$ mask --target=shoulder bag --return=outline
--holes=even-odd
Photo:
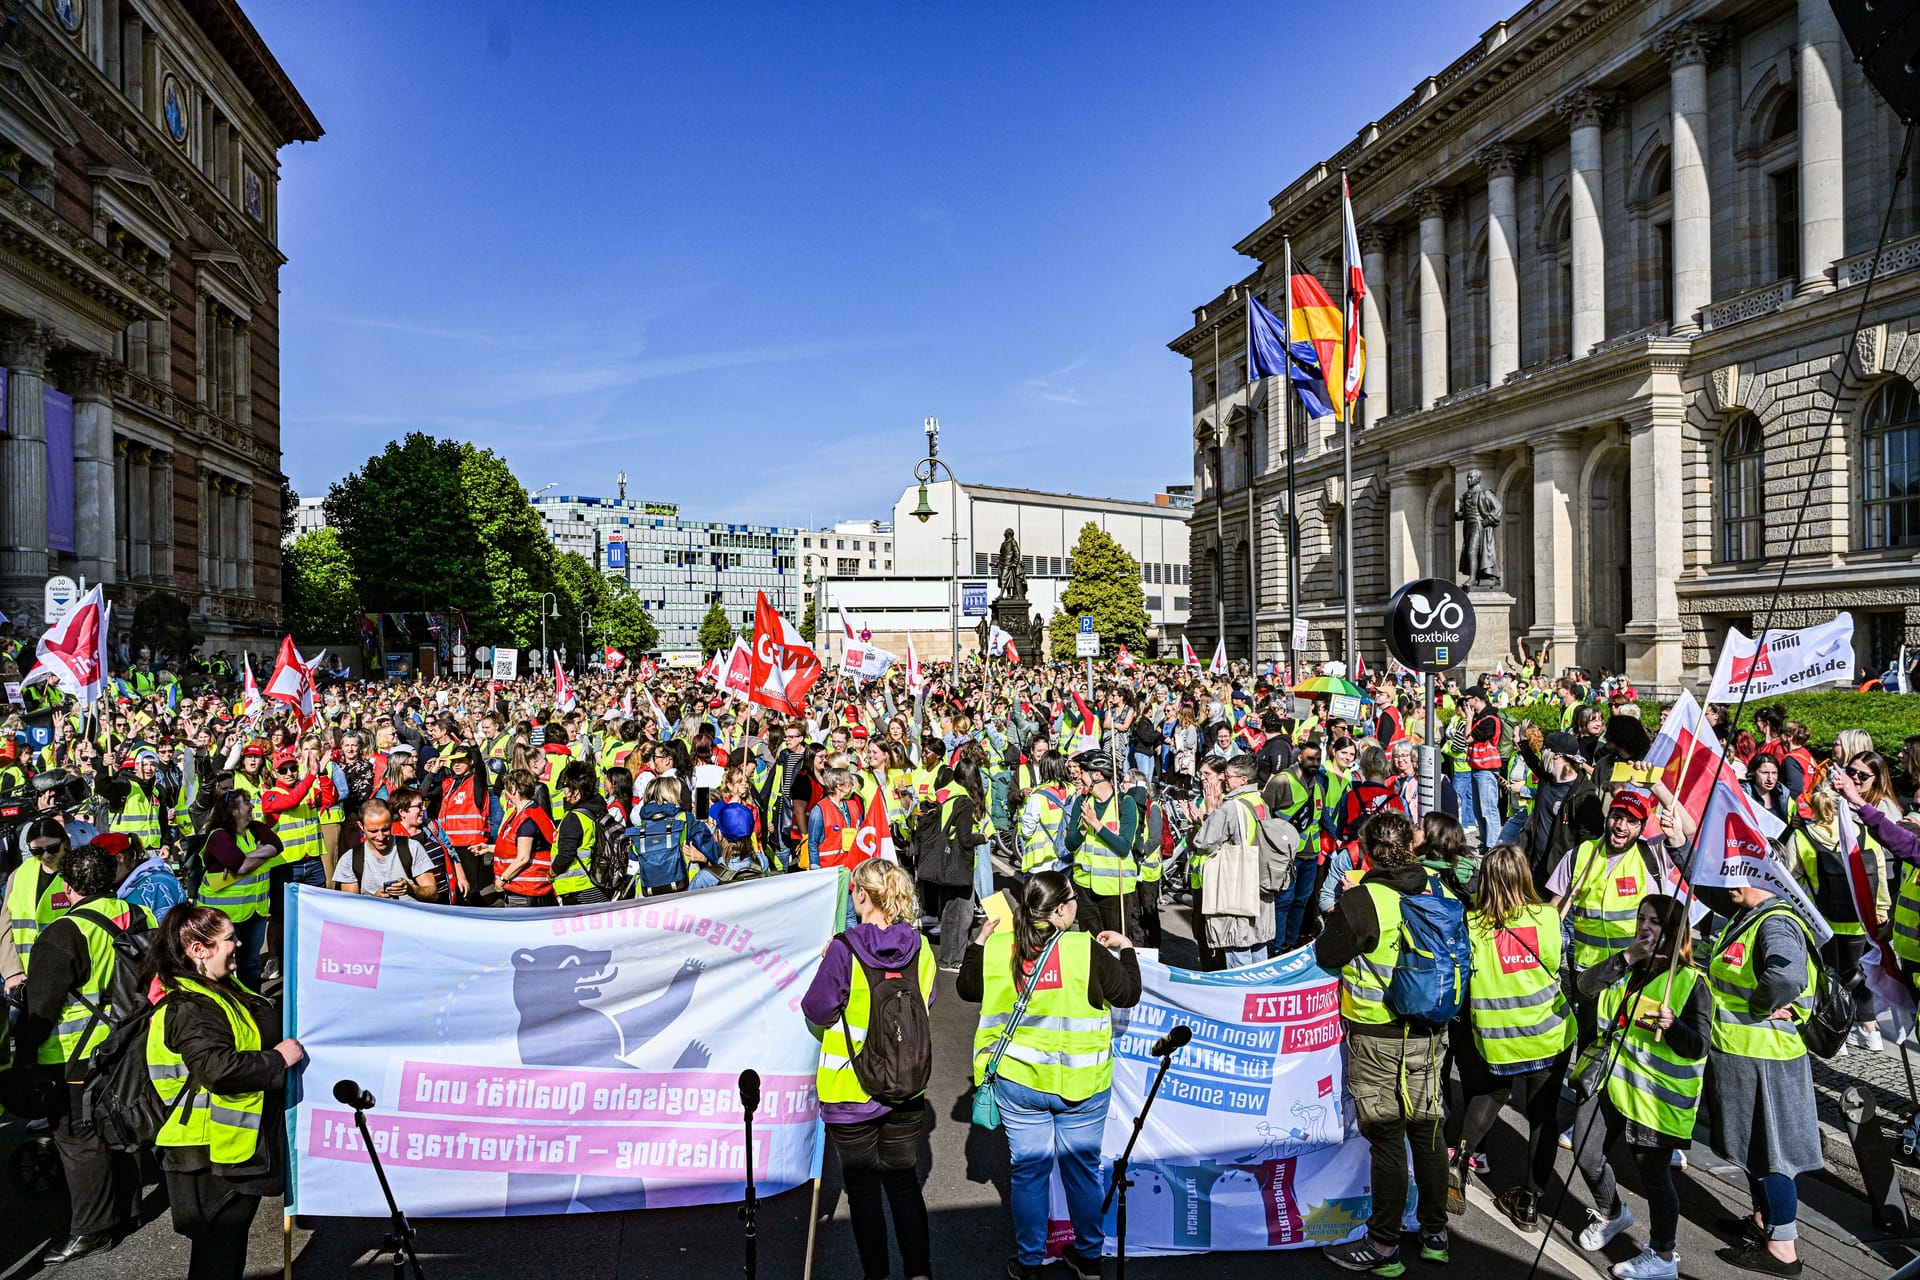
[[[1000,1128],[1001,1117],[993,1086],[997,1076],[998,1063],[1009,1046],[1026,1009],[1040,976],[1044,971],[1058,940],[1057,932],[1038,957],[1024,989],[1017,999],[1009,1020],[1003,1030],[974,1093],[971,1119],[973,1124],[988,1130]]]

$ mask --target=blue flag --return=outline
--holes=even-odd
[[[1247,380],[1251,382],[1270,375],[1284,375],[1287,368],[1285,330],[1279,318],[1258,299],[1249,293],[1247,325]]]

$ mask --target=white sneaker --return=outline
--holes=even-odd
[[[1870,1052],[1880,1052],[1884,1050],[1884,1038],[1877,1026],[1859,1029],[1859,1047]]]
[[[1558,1145],[1561,1149],[1571,1151],[1573,1148],[1573,1131],[1571,1127],[1561,1132],[1558,1138]]]
[[[1596,1210],[1588,1210],[1589,1222],[1578,1237],[1578,1246],[1589,1252],[1599,1252],[1615,1237],[1633,1225],[1635,1221],[1631,1208],[1622,1200],[1620,1216],[1609,1219]]]
[[[1610,1269],[1611,1274],[1619,1280],[1677,1280],[1679,1255],[1676,1250],[1672,1258],[1664,1259],[1649,1248],[1643,1248],[1639,1254],[1633,1258],[1613,1265]]]
[[[1676,1148],[1672,1153],[1670,1163],[1671,1167],[1675,1169],[1686,1169],[1690,1167],[1686,1152]]]

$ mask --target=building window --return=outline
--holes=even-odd
[[[1022,571],[1025,576],[1030,577],[1034,576],[1034,558],[1031,556],[1022,556]]]
[[[836,539],[836,550],[845,550],[845,539]]]
[[[1654,256],[1657,267],[1657,275],[1654,281],[1654,323],[1674,323],[1674,294],[1673,290],[1674,260],[1671,222],[1663,221],[1652,225]]]
[[[982,552],[976,552],[974,558],[974,575],[982,577],[989,575],[989,554]]]
[[[1147,596],[1145,599],[1145,609],[1149,612],[1156,613],[1162,610],[1163,596]]]
[[[1721,559],[1730,563],[1764,558],[1763,467],[1763,441],[1757,417],[1745,412],[1730,423],[1721,436],[1719,476],[1721,531]]]
[[[1864,544],[1872,549],[1920,545],[1920,403],[1911,384],[1897,378],[1880,387],[1871,397],[1862,418]]]
[[[891,571],[893,567],[893,562],[887,559],[884,563],[884,570]]]
[[[810,537],[803,537],[802,542],[804,548],[811,548],[812,542]]]
[[[1173,611],[1177,613],[1184,613],[1188,611],[1190,607],[1190,601],[1189,597],[1179,596],[1175,596],[1174,599]]]
[[[1769,175],[1774,241],[1774,279],[1797,279],[1799,274],[1799,239],[1797,169],[1789,169]]]
[[[1062,560],[1058,557],[1051,557],[1050,559],[1052,576],[1059,577],[1062,572]]]

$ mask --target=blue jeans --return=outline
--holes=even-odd
[[[1158,751],[1131,747],[1128,756],[1129,766],[1143,774],[1151,785],[1156,775],[1156,765],[1158,761]]]
[[[1266,946],[1239,950],[1228,949],[1221,952],[1227,968],[1244,967],[1268,958]]]
[[[1518,842],[1524,832],[1530,816],[1530,810],[1524,803],[1517,800],[1514,813],[1508,818],[1496,837],[1496,844],[1506,844]]]
[[[977,902],[983,904],[993,895],[993,868],[991,855],[993,842],[993,837],[976,846],[973,873],[973,888]]]
[[[1292,949],[1296,945],[1316,889],[1318,867],[1314,858],[1296,858],[1293,882],[1285,893],[1277,896],[1275,901],[1276,919],[1276,931],[1274,943],[1277,953]],[[1318,838],[1309,833],[1307,839]]]
[[[1501,824],[1500,809],[1500,789],[1501,775],[1498,770],[1476,770],[1470,772],[1475,802],[1475,809],[1483,848],[1490,849],[1495,845]],[[1464,826],[1468,820],[1464,817],[1461,820]]]
[[[287,881],[317,888],[326,888],[326,883],[324,866],[318,855],[302,859],[288,865]]]
[[[1475,790],[1472,771],[1462,767],[1454,772],[1451,778],[1457,819],[1466,831],[1470,840],[1475,839],[1477,822],[1475,804]]]
[[[1104,1189],[1100,1166],[1100,1148],[1110,1091],[1104,1090],[1076,1104],[1000,1077],[994,1086],[1011,1152],[1011,1203],[1017,1256],[1023,1264],[1039,1267],[1046,1264],[1050,1214],[1050,1175],[1057,1159],[1076,1240],[1075,1251],[1085,1258],[1099,1258],[1104,1240],[1101,1204]]]
[[[244,921],[233,921],[233,930],[239,946],[235,961],[238,978],[247,986],[257,992],[261,984],[261,970],[269,920],[263,914]]]

